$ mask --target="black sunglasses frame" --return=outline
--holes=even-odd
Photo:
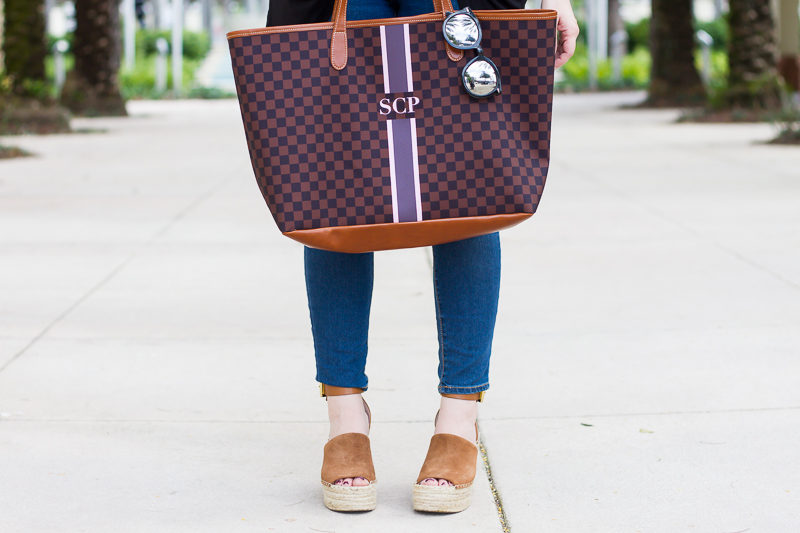
[[[475,50],[478,54],[466,64],[461,73],[462,85],[467,93],[474,98],[485,98],[502,93],[501,84],[500,73],[498,68],[492,60],[483,54],[483,50],[480,44],[482,40],[482,30],[479,20],[469,6],[453,12],[445,12],[445,16],[442,27],[442,33],[447,43],[454,48],[462,50]],[[474,93],[467,87],[466,74],[468,67],[476,61],[486,61],[493,69],[496,76],[497,85],[491,92],[485,95],[479,95]],[[468,16],[473,19],[478,30],[478,38],[475,45],[460,45],[452,42],[446,32],[447,22],[454,16],[463,14]]]

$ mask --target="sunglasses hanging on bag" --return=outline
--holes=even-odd
[[[484,56],[481,46],[482,34],[480,23],[477,17],[468,6],[460,10],[452,12],[446,12],[442,30],[446,41],[454,48],[464,50],[476,50],[477,54],[462,70],[461,75],[462,83],[467,93],[476,98],[485,98],[497,93],[501,93],[500,73],[497,67],[488,57]]]

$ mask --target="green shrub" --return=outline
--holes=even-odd
[[[47,41],[48,53],[52,54],[56,42],[63,39],[67,41],[69,45],[69,51],[73,50],[74,40],[74,32],[69,32],[64,35],[59,37],[53,35],[47,34]]]
[[[9,76],[2,70],[0,70],[0,97],[7,96],[11,94],[11,80]]]
[[[622,76],[624,80],[630,80],[631,86],[642,88],[646,86],[649,82],[651,63],[651,59],[649,51],[640,47],[624,57],[622,61]]]
[[[169,41],[171,35],[169,30],[137,30],[137,53],[134,69],[121,68],[119,76],[121,91],[124,98],[158,98],[168,95],[172,84],[171,59],[167,59],[167,82],[168,90],[163,94],[155,90],[156,39],[163,37]],[[207,34],[200,32],[184,32],[183,85],[187,94],[193,97],[211,97],[230,96],[215,93],[214,91],[202,91],[192,87],[195,73],[210,50],[211,44]],[[55,74],[53,54],[46,58],[46,73],[48,80],[54,80]],[[71,52],[64,55],[66,71],[69,72],[73,68],[74,58]],[[52,96],[57,96],[51,83],[46,89]],[[68,34],[65,38],[72,41],[72,34]],[[0,77],[0,93],[2,93],[2,77]],[[55,43],[57,39],[51,37],[51,44]],[[33,89],[44,90],[45,88],[34,87]]]
[[[633,51],[640,47],[643,47],[649,49],[650,37],[650,18],[644,18],[636,22],[625,22],[625,28],[628,35],[628,50]]]
[[[650,62],[650,54],[646,49],[639,47],[634,52],[622,58],[621,71],[621,79],[617,81],[613,80],[613,67],[610,59],[602,60],[597,62],[598,84],[598,89],[645,88],[649,80]],[[587,90],[589,86],[589,62],[586,47],[579,47],[575,54],[561,69],[564,78],[559,84],[559,88],[564,88],[572,90]]]
[[[121,90],[124,98],[158,98],[165,95],[157,91],[155,87],[155,56],[137,58],[134,70],[127,70],[123,68],[120,74]],[[183,86],[188,92],[191,88],[196,70],[199,68],[201,61],[188,59],[183,60]],[[167,66],[167,93],[172,89],[172,70],[169,60]]]
[[[183,56],[189,59],[202,59],[207,55],[211,48],[211,40],[207,33],[201,32],[184,31],[182,40],[183,46]],[[138,29],[136,33],[136,45],[138,54],[153,55],[157,54],[156,41],[161,37],[165,38],[171,47],[171,30]],[[47,40],[48,51],[52,53],[53,48],[56,42],[61,39],[65,39],[69,44],[69,50],[73,50],[74,40],[74,33],[70,32],[61,37],[57,37],[52,35],[48,35]]]
[[[713,41],[712,49],[717,50],[726,50],[729,39],[729,27],[727,21],[723,18],[719,18],[712,21],[704,22],[695,21],[695,30],[704,30],[712,37]]]
[[[578,46],[587,45],[587,36],[588,34],[586,21],[579,19],[578,22],[579,30],[579,34],[577,40]]]
[[[202,59],[207,55],[211,47],[211,42],[207,33],[203,32],[193,32],[185,31],[182,38],[183,54],[184,58],[197,60]],[[157,50],[156,43],[158,39],[163,37],[171,45],[171,30],[164,30],[141,29],[136,32],[136,40],[137,50],[146,56],[157,55]]]
[[[47,79],[54,83],[55,77],[55,61],[52,54],[46,58],[45,63],[45,67],[46,75]],[[68,72],[73,69],[74,65],[74,58],[73,54],[68,52],[69,53],[64,54],[64,60],[65,72]]]
[[[128,99],[155,99],[174,96],[172,92],[172,76],[171,65],[168,60],[167,89],[162,92],[155,90],[155,56],[145,58],[137,59],[136,68],[130,71],[123,69],[120,74],[121,91],[124,97]],[[203,62],[199,60],[185,59],[183,63],[183,97],[208,99],[225,98],[235,97],[235,93],[212,87],[197,87],[193,85],[196,72]]]
[[[726,50],[729,37],[729,30],[727,22],[724,18],[719,18],[712,21],[702,22],[695,20],[694,24],[695,30],[703,30],[710,34],[714,42],[712,46],[714,50]],[[644,18],[636,22],[626,22],[625,27],[628,37],[628,50],[634,50],[639,47],[644,47],[649,49],[650,41],[650,18]]]
[[[621,71],[621,79],[617,81],[612,80],[613,70],[611,59],[599,60],[597,65],[598,79],[598,89],[602,90],[631,88],[644,89],[649,85],[651,62],[651,56],[649,50],[644,47],[638,47],[622,58]],[[587,90],[589,86],[589,71],[588,52],[586,47],[579,47],[574,55],[561,69],[563,78],[557,86],[562,89],[573,90]],[[727,55],[721,51],[712,51],[711,62],[710,92],[712,100],[717,87],[724,86],[728,68]],[[702,69],[701,51],[696,51],[695,59],[698,70]]]

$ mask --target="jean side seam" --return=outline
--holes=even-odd
[[[439,341],[439,349],[442,369],[439,375],[439,381],[442,382],[445,374],[446,365],[445,346],[445,337],[443,321],[443,317],[441,311],[441,307],[439,299],[439,287],[436,264],[436,258],[434,254],[433,261],[433,267],[434,295],[436,310],[438,317]]]

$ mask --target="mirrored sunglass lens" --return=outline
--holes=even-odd
[[[477,96],[486,96],[492,93],[498,86],[497,72],[489,62],[484,60],[478,60],[468,64],[464,71],[463,76],[466,89],[471,93]]]
[[[479,29],[475,19],[465,14],[458,14],[452,16],[446,21],[444,30],[446,35],[450,41],[451,45],[463,47],[477,45],[479,38]]]

